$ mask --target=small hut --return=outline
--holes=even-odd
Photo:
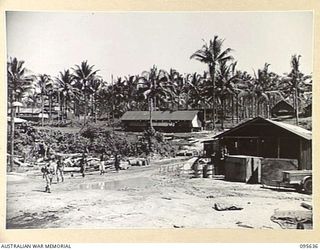
[[[271,115],[272,117],[287,116],[294,116],[295,114],[295,110],[293,106],[291,104],[284,100],[282,100],[277,103],[271,108]]]

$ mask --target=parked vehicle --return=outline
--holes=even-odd
[[[301,192],[301,191],[311,195],[312,191],[312,170],[291,170],[289,171],[283,171],[283,178],[282,180],[278,182],[279,187],[295,188],[297,191]]]

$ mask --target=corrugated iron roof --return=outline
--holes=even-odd
[[[264,119],[276,125],[293,133],[308,140],[311,140],[312,138],[312,132],[301,127],[294,125],[282,122],[275,121],[268,119]]]
[[[152,114],[152,120],[165,121],[189,121],[193,120],[196,115],[197,115],[199,111],[153,111]],[[127,111],[121,118],[122,121],[130,121],[145,120],[149,120],[150,118],[150,112],[148,111]]]
[[[260,117],[257,117],[240,124],[233,128],[222,133],[216,135],[212,138],[219,138],[231,133],[236,130],[238,130],[238,129],[254,122],[260,119],[268,122],[272,124],[288,131],[303,138],[307,140],[312,140],[312,132],[301,127],[295,125],[289,124],[282,122],[275,121],[268,119]]]

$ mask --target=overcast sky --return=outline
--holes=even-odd
[[[86,60],[100,70],[99,75],[109,81],[112,73],[114,77],[132,74],[138,74],[151,68],[154,64],[163,69],[168,70],[172,67],[182,73],[202,72],[207,69],[206,65],[194,60],[190,60],[191,54],[203,46],[203,39],[207,41],[217,35],[225,40],[224,48],[230,47],[234,50],[232,54],[238,62],[238,69],[245,70],[251,73],[258,68],[262,68],[265,62],[271,64],[270,69],[275,72],[281,74],[290,70],[290,59],[293,54],[301,54],[301,70],[308,74],[312,72],[313,24],[313,12],[173,12],[169,13],[149,12],[94,12],[6,12],[7,40],[7,57],[15,57],[25,61],[25,66],[36,74],[45,73],[56,77],[59,72],[72,67]]]

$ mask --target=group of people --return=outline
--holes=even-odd
[[[47,159],[47,162],[45,166],[41,168],[41,171],[46,182],[45,192],[51,193],[51,187],[53,179],[53,176],[56,176],[57,180],[57,183],[59,183],[61,177],[61,182],[64,182],[64,164],[61,158],[62,157],[58,157],[56,161],[56,157],[52,155],[51,157]]]
[[[46,164],[42,169],[41,167],[41,171],[46,182],[45,192],[51,193],[51,187],[54,175],[56,177],[57,181],[58,184],[61,178],[61,182],[64,182],[64,169],[65,165],[73,167],[76,163],[69,160],[70,161],[63,161],[62,157],[54,155],[55,154],[49,154],[49,157],[46,158]],[[87,157],[85,153],[83,153],[81,158],[78,162],[78,167],[80,167],[80,171],[79,171],[83,178],[84,176],[85,178],[86,168],[88,163],[87,161]],[[100,175],[104,175],[105,173],[106,167],[105,162],[106,160],[104,154],[101,154],[99,167]],[[120,169],[120,155],[116,154],[114,162],[115,169],[118,173]],[[73,177],[73,174],[70,175]]]

